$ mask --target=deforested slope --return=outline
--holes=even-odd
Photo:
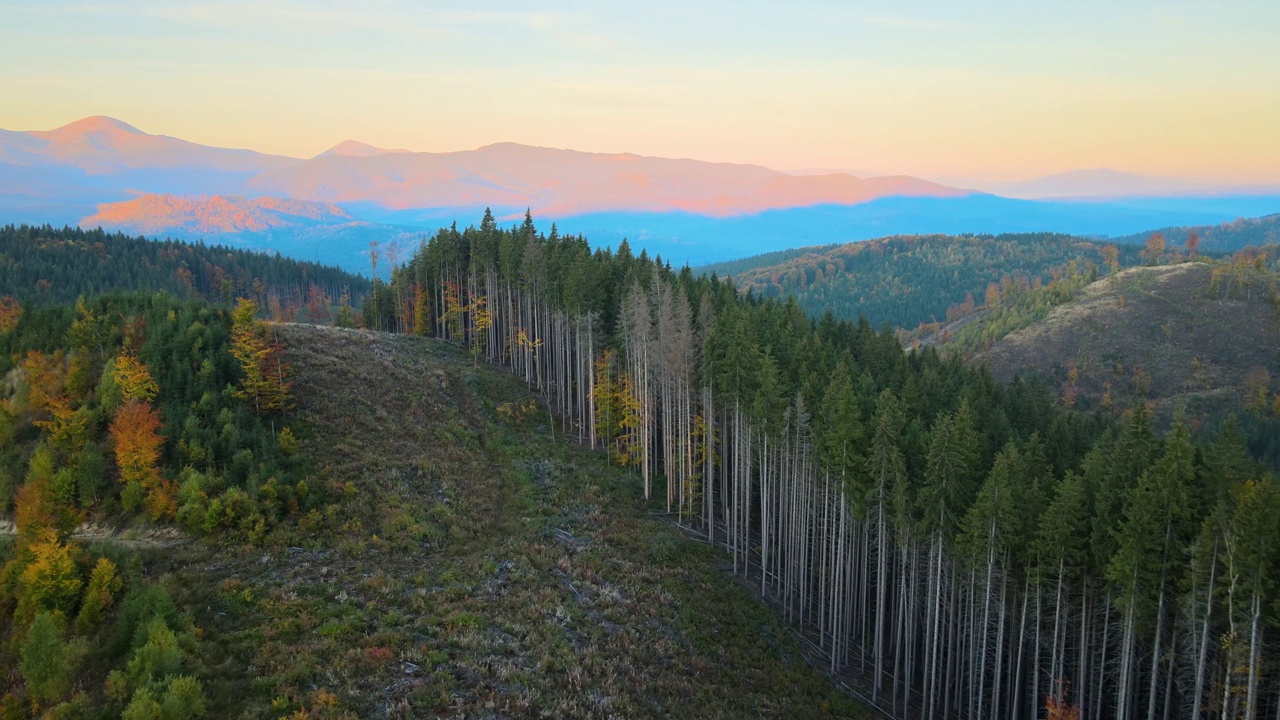
[[[1135,396],[1151,400],[1166,421],[1181,407],[1191,418],[1212,422],[1233,411],[1274,422],[1279,397],[1275,380],[1280,374],[1280,276],[1258,261],[1239,258],[1232,261],[1183,263],[1174,265],[1133,268],[1087,286],[1074,300],[1053,309],[1043,320],[1006,336],[976,358],[989,366],[996,379],[1008,380],[1017,374],[1042,376],[1055,386],[1066,402],[1085,408],[1127,406]],[[1277,449],[1256,448],[1259,454],[1273,454]]]
[[[608,463],[604,454],[557,438],[543,405],[529,396],[522,381],[474,361],[462,349],[419,337],[284,324],[276,328],[295,369],[296,423],[304,428],[299,452],[310,458],[331,503],[261,547],[191,547],[163,564],[181,605],[191,608],[226,662],[207,679],[228,712],[252,718],[305,710],[306,717],[749,717],[768,709],[781,717],[862,717],[860,708],[804,660],[789,630],[719,567],[719,552],[682,536],[667,519],[648,513],[633,475]]]

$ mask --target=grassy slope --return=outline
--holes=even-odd
[[[261,548],[192,546],[153,560],[152,569],[205,629],[205,680],[220,717],[277,717],[305,710],[305,717],[861,717],[864,711],[803,660],[789,629],[723,571],[721,553],[679,535],[672,523],[649,513],[632,477],[606,464],[602,454],[551,437],[543,416],[514,426],[498,421],[496,405],[526,397],[520,381],[486,367],[472,368],[464,352],[424,339],[284,325],[280,329],[297,372],[298,417],[309,430],[302,447],[342,500]]]
[[[1120,404],[1133,393],[1135,372],[1140,368],[1149,380],[1150,396],[1167,415],[1176,405],[1185,404],[1192,417],[1241,407],[1244,379],[1251,367],[1267,367],[1273,375],[1280,374],[1280,316],[1269,297],[1265,277],[1231,293],[1210,290],[1212,267],[1202,263],[1135,268],[1089,285],[1075,300],[1054,309],[1043,321],[1008,335],[977,359],[986,361],[997,379],[1006,380],[1018,372],[1036,372],[1065,385],[1069,367],[1074,364],[1080,374],[1076,385],[1085,406],[1096,404],[1110,382],[1113,401]]]

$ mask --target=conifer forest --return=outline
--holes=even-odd
[[[797,304],[742,296],[727,282],[671,267],[621,245],[616,252],[590,249],[584,238],[538,233],[528,215],[523,225],[503,230],[487,214],[480,226],[435,233],[386,283],[376,280],[363,314],[367,327],[435,336],[466,347],[476,359],[506,367],[536,391],[558,432],[607,451],[679,525],[730,556],[733,569],[822,651],[830,671],[858,678],[868,701],[892,717],[1032,718],[1071,711],[1083,718],[1262,718],[1280,713],[1275,573],[1280,554],[1280,494],[1270,470],[1251,460],[1235,423],[1197,433],[1181,418],[1165,433],[1156,432],[1144,404],[1138,401],[1118,419],[1063,410],[1045,388],[1031,383],[996,384],[985,371],[927,349],[904,353],[895,337],[862,321],[810,320]]]

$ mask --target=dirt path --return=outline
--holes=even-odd
[[[86,543],[95,542],[109,543],[132,549],[157,549],[170,548],[187,542],[188,538],[175,528],[169,527],[129,528],[124,529],[96,523],[84,523],[77,527],[70,536],[72,540]],[[0,535],[15,535],[17,530],[16,525],[12,519],[0,519]]]

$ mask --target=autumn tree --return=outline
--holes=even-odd
[[[1114,275],[1119,271],[1119,251],[1117,247],[1113,245],[1104,245],[1100,249],[1104,262],[1108,269],[1109,274]]]
[[[73,555],[73,547],[59,539],[58,531],[46,527],[27,548],[31,559],[20,575],[20,600],[14,617],[27,619],[42,611],[67,613],[72,609],[78,597],[82,582]]]
[[[158,467],[158,463],[164,439],[159,433],[161,422],[159,415],[148,402],[135,400],[126,403],[120,407],[109,427],[120,481],[127,489],[135,485],[145,492],[147,513],[153,518],[171,517],[176,510],[176,500],[172,483],[163,478]]]
[[[640,421],[640,405],[635,396],[628,376],[618,371],[614,354],[606,349],[597,360],[595,374],[596,384],[592,391],[596,427],[607,446],[611,447],[610,456],[621,465],[631,465],[637,460],[638,442],[638,428]]]
[[[159,388],[152,376],[148,367],[137,359],[136,355],[130,351],[121,353],[115,360],[113,368],[113,379],[122,401],[127,403],[131,402],[148,403],[158,394]]]
[[[1187,252],[1190,257],[1197,257],[1201,238],[1197,232],[1191,231],[1184,242],[1184,246]]]
[[[258,309],[251,300],[241,298],[232,313],[232,354],[239,361],[243,376],[234,395],[249,404],[259,416],[288,411],[291,407],[292,370],[283,357],[283,348],[279,342],[269,339],[267,327],[255,317]]]
[[[76,631],[81,634],[87,634],[93,631],[102,621],[115,596],[122,588],[122,579],[118,576],[116,565],[107,558],[99,558],[92,571],[75,624]]]
[[[1157,232],[1152,234],[1146,241],[1144,246],[1143,255],[1148,265],[1154,265],[1158,264],[1163,256],[1166,249],[1166,237],[1161,233]]]
[[[984,307],[989,308],[994,308],[999,307],[1001,296],[1000,286],[994,282],[988,284],[984,297]]]
[[[20,302],[12,295],[6,295],[0,299],[0,334],[7,333],[11,331],[15,328],[23,313],[23,308]]]
[[[308,318],[311,323],[327,323],[331,321],[330,300],[322,287],[313,283],[308,289],[306,306]]]
[[[78,412],[67,390],[67,358],[60,349],[49,355],[35,350],[28,352],[21,365],[27,381],[28,393],[28,407],[34,416],[32,423],[37,427],[48,430],[51,442],[69,452],[81,446],[87,439],[91,417],[87,412]]]

